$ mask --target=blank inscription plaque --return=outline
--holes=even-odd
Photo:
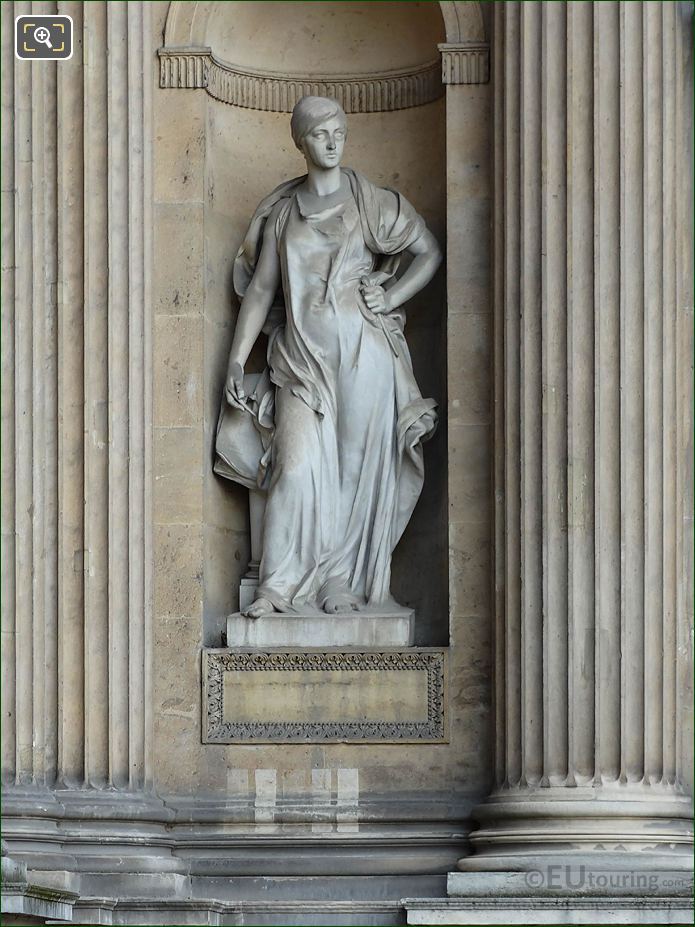
[[[203,741],[209,743],[374,742],[442,742],[446,740],[445,701],[446,650],[431,648],[409,648],[405,650],[292,650],[282,649],[246,650],[203,650]]]

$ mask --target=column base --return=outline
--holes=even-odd
[[[474,810],[474,818],[480,826],[469,836],[473,854],[460,860],[458,867],[464,871],[525,870],[534,867],[532,860],[539,854],[550,854],[556,857],[573,856],[578,853],[592,856],[598,866],[607,853],[625,858],[631,867],[639,856],[649,867],[662,859],[666,869],[677,859],[684,859],[692,869],[693,825],[692,799],[672,786],[651,786],[638,783],[610,783],[605,785],[540,787],[498,790]],[[681,863],[675,863],[674,868],[681,868]]]
[[[458,861],[459,872],[449,872],[446,899],[404,899],[409,924],[445,925],[508,924],[692,924],[693,908],[692,806],[689,798],[671,787],[613,783],[604,786],[558,787],[499,790],[474,811],[474,817],[481,826],[469,836],[473,854]]]

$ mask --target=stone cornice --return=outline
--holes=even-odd
[[[240,67],[217,59],[209,47],[160,48],[160,87],[185,89],[204,88],[213,97],[226,103],[252,109],[274,112],[290,112],[301,97],[308,94],[328,96],[339,101],[346,113],[363,113],[399,110],[429,103],[440,97],[443,92],[439,60],[432,61],[412,68],[364,74],[311,75],[289,74]]]
[[[487,43],[481,42],[469,42],[465,43],[443,43],[438,46],[442,59],[442,80],[444,84],[478,84],[487,83],[489,79],[489,47]]]

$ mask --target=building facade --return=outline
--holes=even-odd
[[[121,924],[350,924],[566,922],[686,923],[692,887],[692,364],[693,350],[692,3],[670,2],[236,3],[238,2],[2,2],[2,532],[3,916]],[[422,672],[430,734],[419,741],[397,727],[397,680],[372,719],[377,734],[329,733],[296,719],[299,735],[212,736],[211,654],[228,651],[224,624],[254,566],[247,493],[221,484],[211,465],[222,383],[237,310],[230,270],[249,218],[264,193],[302,170],[287,127],[292,104],[306,92],[337,97],[349,115],[348,164],[410,198],[446,251],[446,267],[409,309],[408,338],[422,392],[437,397],[444,422],[426,452],[426,488],[393,562],[393,592],[416,612],[415,654],[438,654],[439,678],[405,651],[373,673]],[[75,48],[69,61],[31,63],[14,57],[14,18],[26,15],[70,15]],[[334,709],[329,681],[315,708],[319,721]],[[362,647],[360,670],[373,666],[374,653]],[[345,650],[327,657],[342,672]]]

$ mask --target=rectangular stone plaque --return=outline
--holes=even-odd
[[[274,649],[250,650],[207,649],[203,651],[203,743],[408,742],[443,742],[447,740],[445,708],[446,650],[425,648],[365,650]]]

